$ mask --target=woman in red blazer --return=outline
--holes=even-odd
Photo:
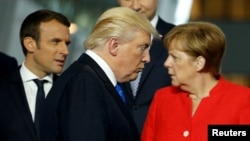
[[[226,43],[225,36],[219,27],[213,24],[206,22],[192,22],[174,27],[167,35],[164,39],[164,43],[170,53],[163,66],[167,68],[172,80],[172,86],[167,87],[160,89],[157,91],[149,110],[142,134],[142,141],[208,141],[209,132],[208,125],[227,125],[250,124],[250,89],[246,87],[235,84],[224,79],[220,74],[220,66],[225,51]]]

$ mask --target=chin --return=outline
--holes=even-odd
[[[62,73],[62,69],[57,69],[53,71],[54,74],[58,74]]]
[[[177,81],[172,81],[171,85],[172,83],[172,86],[176,86],[176,87],[180,86],[180,83],[176,82]]]
[[[136,80],[137,77],[134,77],[129,80],[132,81]]]
[[[130,81],[136,80],[136,79],[138,76],[138,74],[134,75],[131,75],[130,78],[129,82]]]

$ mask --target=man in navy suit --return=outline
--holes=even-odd
[[[8,76],[18,68],[18,64],[16,58],[15,58],[4,53],[0,52],[0,69],[1,67],[0,72],[0,80],[1,80],[8,77]]]
[[[137,80],[127,83],[123,85],[128,98],[128,100],[133,112],[133,116],[137,125],[139,132],[141,132],[143,127],[144,122],[150,105],[155,92],[158,89],[165,86],[171,85],[171,80],[166,69],[163,65],[168,55],[168,53],[164,46],[162,41],[154,40],[152,45],[150,48],[150,55],[151,59],[150,63],[146,64],[145,68],[137,79]],[[173,24],[163,21],[157,14],[157,8],[159,0],[118,0],[119,5],[124,7],[128,7],[148,18],[153,26],[158,30],[159,34],[161,34],[163,38],[166,33],[171,30],[174,26]]]
[[[0,86],[0,141],[39,141],[39,132],[34,123],[37,116],[35,112],[37,92],[38,87],[33,80],[36,79],[47,81],[44,85],[44,93],[43,97],[45,97],[52,86],[57,75],[54,75],[62,72],[65,60],[69,52],[67,47],[70,42],[70,36],[69,29],[70,23],[64,15],[50,10],[38,10],[28,15],[22,23],[20,31],[20,40],[24,55],[25,55],[25,59],[19,68],[12,75],[8,76],[8,80],[4,81]]]
[[[121,90],[117,91],[118,83],[130,81],[136,79],[138,73],[144,69],[144,65],[150,61],[149,50],[151,43],[151,37],[155,37],[160,38],[158,33],[146,18],[131,9],[123,7],[115,7],[107,10],[100,16],[90,34],[87,38],[84,43],[86,50],[81,56],[62,73],[51,90],[47,98],[41,120],[41,140],[44,141],[129,141],[140,141],[140,137],[137,129],[127,104],[126,97],[124,101]]]

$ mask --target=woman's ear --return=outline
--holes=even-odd
[[[28,52],[34,52],[34,51],[36,48],[36,44],[35,39],[34,41],[32,37],[25,37],[23,40],[24,47],[25,47]]]
[[[205,66],[206,61],[204,57],[202,56],[200,56],[196,58],[195,65],[197,71],[201,71]]]
[[[115,37],[111,37],[108,42],[109,50],[110,54],[114,55],[115,56],[116,56],[118,52],[118,48],[120,44],[118,39]]]

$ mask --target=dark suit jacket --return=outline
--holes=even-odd
[[[116,91],[113,85],[99,65],[86,54],[82,54],[78,60],[76,61],[66,70],[62,74],[54,85],[47,97],[45,106],[40,123],[41,127],[40,131],[42,141],[119,141],[139,141],[139,134],[137,130],[131,114],[129,108],[125,105]]]
[[[164,46],[162,41],[160,41],[154,40],[152,45],[150,49],[150,62],[145,65],[145,68],[142,73],[138,88],[136,97],[133,96],[131,88],[129,83],[124,83],[123,87],[125,90],[126,95],[127,93],[127,98],[132,109],[135,122],[136,122],[139,132],[141,132],[148,110],[149,107],[155,92],[158,89],[165,86],[171,85],[171,80],[168,74],[167,70],[163,65],[168,55],[168,53],[165,47]],[[160,17],[159,19],[156,28],[161,35],[163,36],[174,27],[174,25],[169,23],[164,22]]]
[[[0,85],[0,140],[3,141],[38,141],[38,139],[35,127],[33,122],[32,117],[26,97],[24,87],[21,78],[20,73],[18,68],[9,78],[7,81],[2,81]],[[58,77],[56,76],[55,75],[54,80]]]
[[[0,72],[0,80],[2,80],[2,79],[7,77],[13,72],[18,69],[18,65],[17,60],[13,57],[7,55],[1,52],[0,53],[0,69],[1,67]]]

